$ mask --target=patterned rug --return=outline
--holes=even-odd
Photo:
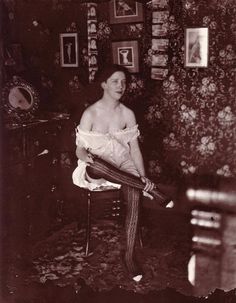
[[[44,283],[49,280],[59,286],[73,285],[79,291],[81,281],[87,281],[84,283],[96,291],[109,291],[115,287],[140,293],[146,293],[153,290],[162,289],[168,287],[172,287],[183,293],[189,293],[190,287],[187,279],[188,245],[183,243],[184,239],[179,236],[178,239],[171,235],[160,234],[156,229],[151,231],[146,228],[143,230],[144,248],[141,249],[138,244],[136,246],[137,258],[143,269],[145,274],[141,282],[137,283],[132,280],[127,273],[123,265],[120,257],[120,253],[124,248],[124,235],[122,226],[114,223],[103,222],[102,224],[93,226],[91,237],[91,251],[86,258],[84,251],[85,229],[78,230],[75,223],[66,226],[61,230],[45,240],[38,243],[33,247],[32,254],[32,266],[26,280]],[[182,247],[178,246],[182,240]]]

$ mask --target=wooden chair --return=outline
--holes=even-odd
[[[90,249],[91,228],[92,222],[96,219],[115,220],[121,222],[125,219],[125,204],[123,203],[120,190],[116,188],[117,189],[111,189],[91,191],[86,189],[84,189],[87,205],[86,231],[86,236],[85,255],[88,256]],[[137,234],[140,247],[142,248],[143,246],[142,234],[140,224],[138,226],[138,234]]]

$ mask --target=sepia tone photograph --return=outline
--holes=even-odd
[[[123,0],[102,0],[91,2],[84,0],[39,0],[35,1],[1,0],[0,5],[1,34],[0,39],[1,126],[0,141],[0,303],[102,303],[106,302],[145,303],[161,302],[202,303],[232,303],[236,301],[236,160],[235,138],[236,122],[235,99],[236,86],[235,81],[235,1],[192,0]]]

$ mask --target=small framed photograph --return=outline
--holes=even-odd
[[[169,7],[169,0],[152,0],[151,3],[153,9],[162,9],[166,8],[165,9]]]
[[[87,21],[88,33],[89,35],[94,34],[98,33],[97,32],[97,21],[95,20],[89,20]]]
[[[143,20],[143,7],[142,3],[132,0],[111,0],[109,4],[110,19],[110,23],[113,24],[121,23],[142,22]]]
[[[153,11],[152,14],[152,23],[155,24],[160,23],[164,23],[168,21],[169,13],[169,11]]]
[[[156,37],[155,36],[161,37],[159,36],[166,36],[168,33],[168,23],[165,23],[161,24],[152,24],[152,36]]]
[[[167,66],[168,60],[168,55],[164,54],[153,54],[152,57],[152,66]]]
[[[156,80],[164,80],[168,74],[168,69],[166,68],[158,68],[152,67],[151,70],[151,79]]]
[[[208,66],[209,41],[209,32],[207,27],[201,27],[197,28],[186,28],[185,31],[185,67],[202,67],[204,68]]]
[[[118,42],[114,42],[112,43],[112,47],[113,63],[121,65],[125,67],[132,73],[140,72],[139,71],[139,57],[138,42],[136,41],[120,41]]]
[[[76,33],[64,33],[60,34],[60,56],[61,66],[64,67],[78,67],[78,34]]]
[[[169,43],[169,39],[164,39],[160,38],[162,39],[152,39],[152,49],[153,51],[162,52],[167,52]]]
[[[93,3],[87,3],[88,13],[88,19],[95,19],[97,15],[97,4]]]
[[[94,37],[88,37],[88,46],[89,50],[93,51],[97,51],[97,39]]]

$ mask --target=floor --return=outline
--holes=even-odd
[[[138,261],[142,266],[145,273],[143,280],[138,283],[133,281],[128,275],[121,261],[120,253],[124,247],[124,241],[123,226],[117,222],[105,221],[100,221],[93,225],[91,244],[91,252],[87,258],[84,253],[84,241],[85,231],[84,227],[78,228],[77,223],[73,222],[54,232],[46,238],[26,247],[23,253],[18,251],[19,241],[5,243],[5,248],[8,253],[3,256],[3,272],[2,291],[5,302],[26,302],[41,303],[68,302],[123,302],[156,302],[157,297],[159,302],[195,302],[196,298],[191,297],[192,293],[192,287],[188,280],[187,267],[191,250],[191,230],[189,224],[189,217],[181,215],[171,210],[155,210],[147,211],[144,217],[145,223],[143,229],[144,248],[142,248],[137,244],[136,248]],[[221,295],[220,291],[217,296]]]

